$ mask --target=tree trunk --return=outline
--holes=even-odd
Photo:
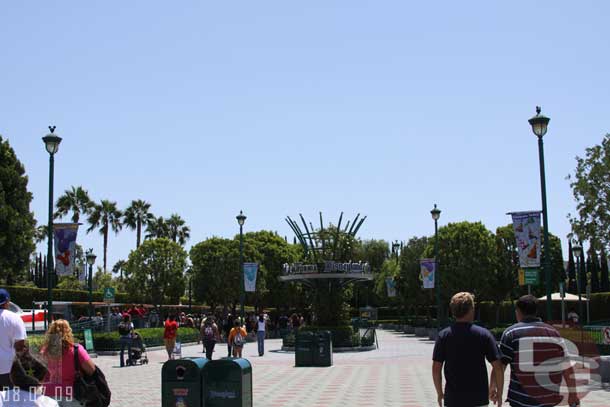
[[[137,240],[136,249],[140,246],[141,240],[141,231],[142,223],[139,219],[137,222]]]
[[[103,266],[104,272],[106,272],[107,266],[107,255],[108,235],[108,226],[106,226],[104,230],[103,239]]]

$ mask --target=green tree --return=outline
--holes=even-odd
[[[170,237],[169,233],[169,229],[166,220],[161,216],[157,217],[153,217],[147,222],[146,227],[146,232],[145,239],[168,238]]]
[[[102,290],[107,287],[112,287],[116,289],[118,288],[118,281],[115,279],[113,279],[111,273],[105,271],[99,266],[98,266],[93,276],[92,283],[93,290]]]
[[[417,314],[417,306],[429,306],[431,302],[431,290],[424,290],[422,287],[422,282],[420,278],[420,260],[424,258],[424,254],[429,243],[429,238],[425,237],[413,237],[404,245],[400,255],[399,265],[400,264],[399,276],[397,280],[397,285],[398,295],[405,309],[409,313],[413,313]]]
[[[78,277],[76,277],[72,275],[68,276],[62,276],[58,277],[59,281],[56,287],[56,288],[60,289],[75,290],[82,290],[83,288],[83,284],[79,281]]]
[[[76,187],[72,186],[70,190],[66,190],[58,199],[56,203],[56,211],[54,215],[55,220],[67,215],[72,212],[71,221],[78,224],[81,215],[88,215],[92,210],[94,205],[89,196],[88,191],[84,189],[80,186]]]
[[[121,219],[122,215],[121,211],[117,209],[117,204],[108,200],[102,200],[99,204],[95,204],[89,216],[88,221],[90,225],[86,232],[90,232],[99,227],[99,232],[103,237],[103,270],[107,271],[107,257],[108,239],[109,231],[111,230],[118,234],[122,227]]]
[[[177,214],[172,214],[166,222],[168,230],[168,237],[173,241],[178,243],[183,246],[190,237],[190,227],[186,226],[186,222]]]
[[[154,215],[150,211],[151,204],[142,200],[133,200],[128,208],[124,211],[123,220],[124,225],[131,229],[136,231],[136,248],[140,247],[141,240],[142,226],[145,226],[154,219]]]
[[[379,272],[375,274],[374,287],[375,294],[380,298],[384,299],[384,302],[390,305],[395,305],[400,302],[400,298],[398,292],[396,297],[392,298],[387,296],[387,291],[386,278],[392,278],[397,279],[400,274],[400,264],[394,259],[388,259],[383,263]]]
[[[569,215],[573,230],[580,240],[588,240],[595,249],[599,250],[602,246],[606,248],[610,247],[610,134],[606,134],[600,144],[586,149],[584,157],[576,157],[577,164],[574,175],[569,175],[574,198],[577,204],[577,216]]]
[[[514,230],[512,225],[510,225],[496,228],[495,240],[497,265],[492,271],[489,284],[483,295],[494,302],[496,309],[496,324],[499,323],[501,303],[508,298],[515,292],[515,288],[518,288],[518,278],[519,262],[518,251]]]
[[[191,268],[193,275],[193,295],[197,302],[204,302],[213,307],[219,304],[226,306],[232,305],[234,310],[240,295],[239,248],[239,242],[234,239],[228,239],[213,237],[193,246],[190,251]]]
[[[30,210],[31,194],[27,189],[28,178],[25,174],[24,166],[17,158],[9,143],[0,137],[0,280],[9,285],[22,280],[29,264],[29,258],[34,249],[35,220]]]
[[[125,272],[125,284],[128,291],[141,293],[145,300],[157,305],[165,303],[176,304],[185,291],[185,280],[184,275],[187,265],[187,254],[180,245],[165,238],[145,240],[139,248],[131,252],[128,259]]]
[[[387,259],[389,258],[389,244],[384,240],[379,240],[372,239],[359,242],[359,244],[356,249],[356,259],[364,262],[368,262],[371,268],[372,272],[376,273],[381,272],[382,267]]]
[[[120,260],[115,263],[115,264],[112,269],[112,273],[115,274],[119,274],[119,278],[122,280],[123,279],[123,275],[126,269],[127,263],[128,262],[124,260]]]

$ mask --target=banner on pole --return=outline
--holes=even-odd
[[[54,225],[54,235],[55,257],[55,268],[57,276],[63,276],[74,275],[74,265],[76,250],[76,240],[79,223],[59,223]]]
[[[423,283],[423,289],[431,289],[435,288],[435,283],[436,263],[435,259],[420,259],[420,277]]]
[[[258,267],[258,263],[243,263],[244,283],[246,293],[247,292],[256,292],[256,283]]]
[[[392,277],[387,277],[385,281],[386,282],[387,294],[388,297],[396,297],[397,294],[396,283],[395,279]]]
[[[531,211],[529,212],[520,212],[510,213],[513,221],[513,226],[519,257],[520,266],[523,268],[535,268],[540,267],[541,249],[541,211]]]

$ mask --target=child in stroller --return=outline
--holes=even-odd
[[[134,331],[132,335],[131,340],[132,341],[130,354],[126,364],[131,365],[137,365],[138,363],[143,364],[148,364],[148,360],[145,345],[141,336],[138,332]]]

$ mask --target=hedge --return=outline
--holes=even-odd
[[[120,350],[120,341],[118,332],[103,333],[93,332],[94,349],[97,351],[113,351]],[[135,330],[142,336],[144,343],[147,347],[163,345],[163,338],[164,328],[143,328]],[[199,336],[199,330],[192,328],[179,328],[177,334],[177,340],[183,343],[194,342],[198,340]],[[32,351],[38,351],[44,339],[44,335],[28,336],[28,345]],[[78,333],[73,335],[76,341],[84,345],[84,337],[82,333]]]
[[[11,302],[15,303],[24,309],[31,308],[33,301],[46,301],[48,293],[47,288],[41,288],[22,286],[7,286],[6,288],[9,292],[11,296]],[[89,301],[89,293],[85,290],[73,290],[59,289],[53,288],[53,301],[62,301],[85,302]],[[136,303],[130,295],[126,293],[116,293],[115,297],[115,301],[119,303]],[[103,302],[103,291],[93,291],[92,296],[93,301],[98,302]]]
[[[360,346],[360,342],[359,333],[350,326],[328,327],[306,326],[299,329],[300,332],[310,331],[331,331],[331,341],[334,348],[343,347],[356,347]],[[283,338],[283,347],[294,347],[295,343],[295,334],[291,332]]]

